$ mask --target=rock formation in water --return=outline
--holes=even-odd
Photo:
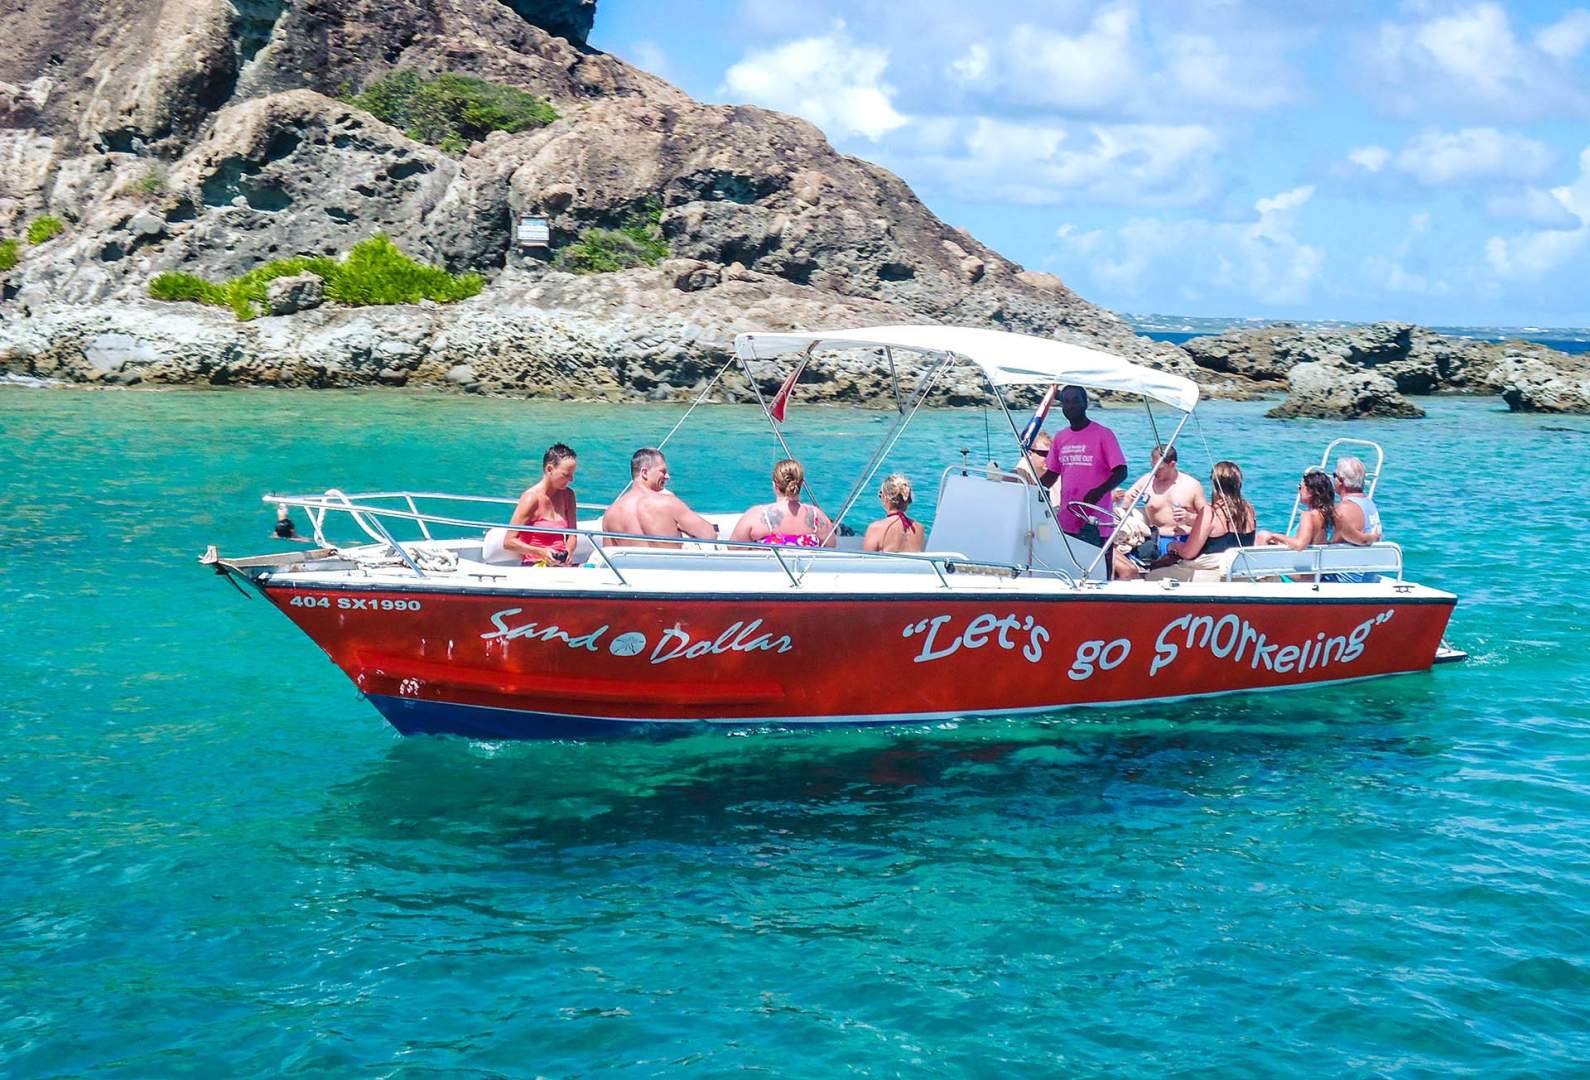
[[[1505,357],[1494,370],[1492,376],[1510,410],[1520,412],[1590,413],[1590,364],[1577,357],[1568,357],[1569,364],[1555,363],[1538,355],[1515,355]]]
[[[1333,419],[1389,418],[1417,418],[1425,416],[1424,412],[1401,395],[1391,378],[1371,370],[1353,370],[1316,362],[1304,362],[1293,367],[1288,374],[1288,396],[1281,404],[1267,412],[1267,416],[1281,419],[1304,418]]]
[[[1497,343],[1448,338],[1409,324],[1388,322],[1349,328],[1304,329],[1284,323],[1191,339],[1183,347],[1200,367],[1289,392],[1287,400],[1269,414],[1280,417],[1416,417],[1424,414],[1403,396],[1442,393],[1502,394],[1511,408],[1571,411],[1572,389],[1575,371],[1580,379],[1590,377],[1590,366],[1580,359],[1537,344],[1516,341]],[[1549,401],[1567,408],[1550,409]]]
[[[720,362],[735,331],[907,319],[1002,327],[1090,343],[1197,376],[1180,349],[1135,336],[1121,319],[1080,299],[1055,276],[1027,271],[932,215],[895,175],[834,150],[812,124],[754,107],[701,105],[667,83],[584,44],[596,10],[593,0],[357,0],[315,5],[273,0],[43,0],[20,10],[0,61],[0,235],[14,236],[43,213],[67,223],[61,235],[24,249],[0,300],[0,364],[17,372],[83,380],[334,383],[433,381],[467,366],[478,389],[567,395],[652,394],[660,384],[691,386],[697,366]],[[239,324],[225,310],[145,300],[149,279],[172,269],[224,280],[281,257],[341,253],[380,230],[415,258],[488,276],[487,292],[471,303],[390,310],[318,308]],[[344,100],[349,90],[395,71],[463,73],[545,96],[561,118],[535,130],[491,133],[457,157],[412,138]],[[545,215],[557,248],[592,228],[616,226],[658,205],[671,263],[576,278],[515,250],[511,229],[522,215]],[[818,391],[859,396],[864,386],[834,384]],[[101,348],[105,335],[137,347]]]

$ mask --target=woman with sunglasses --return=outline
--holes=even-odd
[[[1295,550],[1301,550],[1313,545],[1330,543],[1336,528],[1336,498],[1335,487],[1329,474],[1321,466],[1310,466],[1304,473],[1299,486],[1299,500],[1303,510],[1295,534],[1285,535],[1263,530],[1258,530],[1255,541],[1257,545],[1283,545]]]

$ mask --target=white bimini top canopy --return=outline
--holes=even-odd
[[[952,354],[979,367],[994,386],[1048,383],[1075,384],[1094,389],[1118,391],[1150,397],[1185,412],[1191,412],[1199,399],[1198,385],[1184,377],[1136,364],[1106,352],[1074,344],[1022,334],[977,328],[928,325],[888,325],[864,328],[792,333],[747,333],[736,336],[735,351],[742,360],[765,359],[813,349],[886,348],[937,354]]]

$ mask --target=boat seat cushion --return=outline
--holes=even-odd
[[[1394,543],[1383,542],[1363,547],[1343,544],[1317,545],[1298,551],[1280,545],[1233,550],[1230,554],[1230,576],[1235,580],[1289,575],[1311,575],[1317,573],[1368,573],[1400,577],[1402,569],[1402,555],[1400,547]]]

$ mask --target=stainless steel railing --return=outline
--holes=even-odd
[[[392,548],[407,568],[422,578],[428,575],[384,524],[383,519],[411,521],[420,527],[424,540],[434,541],[429,525],[467,530],[522,529],[527,527],[503,521],[485,521],[424,512],[417,507],[420,500],[450,501],[516,505],[516,500],[442,493],[400,491],[348,494],[333,488],[321,495],[265,495],[261,500],[270,506],[302,508],[310,520],[317,544],[331,546],[323,531],[327,513],[346,514],[373,543]],[[793,587],[800,587],[805,576],[825,560],[836,557],[916,563],[930,568],[944,588],[951,588],[948,576],[960,568],[1000,572],[1004,576],[1046,577],[1074,585],[1076,580],[1064,571],[968,559],[957,554],[844,551],[748,541],[664,537],[597,529],[576,528],[566,529],[537,524],[535,532],[592,540],[593,552],[621,584],[630,584],[598,539],[609,539],[645,543],[669,542],[690,543],[719,549],[752,551],[773,556]],[[406,509],[371,505],[371,499],[401,500]],[[696,553],[680,552],[682,558]]]

